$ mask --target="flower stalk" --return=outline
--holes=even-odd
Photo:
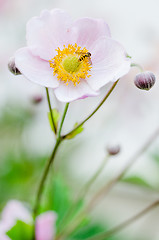
[[[117,84],[119,80],[117,80],[112,86],[104,98],[101,102],[91,114],[81,123],[75,128],[67,134],[63,136],[61,136],[61,132],[64,121],[69,105],[69,103],[66,103],[66,104],[62,118],[57,136],[57,138],[56,143],[50,158],[45,168],[42,178],[40,182],[36,199],[36,201],[34,209],[34,218],[36,217],[38,208],[40,203],[43,187],[49,171],[50,167],[52,164],[54,160],[56,152],[60,144],[66,137],[77,129],[81,126],[92,117],[103,104],[109,96],[114,89]],[[50,111],[51,109],[51,104],[49,96],[48,88],[46,88],[48,104],[49,106]],[[52,117],[52,123],[54,122],[53,118],[53,114]],[[52,111],[49,112],[52,113]],[[55,123],[54,126],[55,128]]]
[[[103,104],[107,99],[114,89],[117,84],[119,80],[119,79],[115,82],[114,83],[107,93],[105,97],[103,99],[91,114],[78,125],[76,126],[78,127],[76,127],[65,135],[62,136],[63,139],[68,138],[66,137],[70,135],[79,128],[93,116]]]
[[[104,187],[100,189],[92,199],[88,205],[87,211],[89,211],[95,206],[97,201],[101,199],[102,196],[108,194],[111,189],[119,182],[128,171],[135,163],[138,159],[150,146],[156,139],[159,135],[159,128],[157,128],[148,139],[145,143],[129,160],[126,165],[116,177],[108,182]]]
[[[54,119],[53,115],[52,106],[51,108],[51,103],[50,99],[49,92],[48,88],[46,86],[46,91],[48,104],[51,118],[53,129],[53,130],[56,136],[57,131]]]
[[[149,147],[156,139],[158,137],[159,133],[159,129],[158,127],[148,139],[146,142],[136,154],[132,156],[125,167],[121,171],[115,178],[111,180],[95,194],[89,202],[87,206],[80,212],[76,215],[76,219],[74,220],[72,224],[70,224],[65,232],[63,230],[63,234],[59,234],[59,237],[55,240],[63,239],[63,237],[65,237],[77,230],[81,224],[83,220],[83,219],[96,205],[99,200],[104,196],[109,193],[109,192],[123,177],[137,160]]]
[[[143,72],[144,71],[143,67],[139,64],[135,63],[131,63],[131,67],[136,67],[141,71],[139,72]]]
[[[103,104],[107,99],[111,93],[113,91],[119,80],[117,80],[112,86],[106,95],[93,112],[82,122],[75,128],[67,134],[62,136],[61,137],[61,132],[62,128],[66,115],[69,105],[69,103],[66,103],[65,107],[61,121],[60,126],[58,131],[57,136],[56,142],[52,153],[47,163],[43,174],[39,185],[37,194],[36,199],[35,206],[33,211],[33,215],[34,219],[36,218],[38,210],[41,200],[43,189],[44,185],[48,175],[50,168],[54,161],[55,156],[58,148],[60,144],[63,140],[67,139],[67,136],[72,133],[76,130],[92,117],[98,110]],[[52,113],[51,104],[49,96],[48,88],[46,88],[48,104],[49,105],[50,113]],[[52,115],[51,119],[53,125],[54,120]],[[54,126],[55,128],[55,123]]]
[[[58,133],[58,138],[61,138],[61,132],[64,121],[64,120],[66,116],[67,111],[69,106],[69,103],[66,103],[63,115],[61,121],[61,122]]]
[[[34,220],[36,218],[38,211],[39,206],[41,201],[42,194],[44,185],[48,175],[49,171],[50,168],[53,163],[53,162],[55,158],[56,153],[59,146],[62,141],[62,139],[58,138],[57,137],[56,143],[53,150],[51,155],[45,167],[40,183],[38,189],[36,198],[35,205],[33,213]]]
[[[117,226],[106,232],[99,234],[96,235],[96,236],[85,239],[87,240],[104,240],[110,237],[115,234],[124,229],[128,226],[144,216],[145,215],[151,211],[155,208],[159,206],[159,200],[157,200],[151,204],[147,207],[132,217],[123,222]]]

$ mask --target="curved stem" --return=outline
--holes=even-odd
[[[159,200],[157,200],[147,207],[132,217],[123,222],[117,226],[106,232],[99,234],[97,234],[97,235],[93,237],[87,238],[87,240],[104,240],[110,237],[118,232],[122,230],[142,217],[149,212],[155,208],[159,206]]]
[[[140,65],[136,63],[131,63],[131,67],[137,67],[142,73],[143,71],[143,67]]]
[[[40,204],[41,199],[44,185],[47,177],[48,175],[49,170],[55,158],[56,153],[59,146],[62,141],[59,137],[56,141],[56,143],[51,155],[48,162],[47,163],[44,170],[41,180],[39,185],[37,194],[36,199],[35,206],[33,211],[33,215],[34,219],[36,218],[38,209]]]
[[[96,108],[88,117],[84,120],[76,127],[68,133],[66,135],[62,136],[63,139],[67,138],[67,136],[71,134],[75,131],[80,127],[94,115],[97,111],[103,104],[107,99],[111,93],[113,91],[119,80],[117,80],[112,86],[106,95]]]
[[[69,103],[66,103],[63,115],[61,121],[60,127],[58,133],[58,137],[60,137],[62,128],[66,115],[69,105]]]
[[[94,183],[100,174],[103,170],[107,162],[109,157],[110,157],[109,153],[103,160],[101,164],[94,175],[90,178],[84,187],[84,188],[81,192],[80,194],[81,198],[81,199],[85,197],[93,183]]]
[[[126,165],[116,177],[108,182],[105,186],[98,191],[89,203],[87,209],[87,211],[89,211],[95,206],[97,201],[104,195],[108,194],[110,190],[114,187],[115,184],[119,182],[122,178],[128,171],[141,155],[145,152],[158,136],[159,134],[159,129],[158,127],[148,139],[142,147],[130,158]]]
[[[52,111],[50,99],[49,94],[48,88],[46,87],[47,101],[48,101],[49,109],[51,117],[51,119],[54,131],[54,132],[56,136],[57,131],[53,116],[53,112]]]
[[[159,134],[159,128],[157,128],[149,138],[146,142],[136,154],[129,160],[127,164],[123,169],[115,178],[111,180],[95,194],[88,204],[76,217],[76,219],[70,228],[68,228],[66,233],[64,233],[64,236],[69,236],[67,235],[73,232],[74,232],[81,223],[83,219],[83,216],[89,212],[95,207],[97,203],[102,197],[104,195],[108,194],[111,189],[113,188],[116,183],[118,183],[136,161],[148,148],[154,141],[158,136]]]

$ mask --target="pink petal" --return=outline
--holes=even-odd
[[[127,74],[130,69],[130,63],[131,65],[130,59],[126,57],[126,54],[124,49],[119,43],[114,40],[110,38],[100,38],[95,44],[92,48],[91,51],[91,58],[92,62],[91,77],[87,79],[87,83],[89,84],[92,89],[96,91],[106,84],[111,81],[113,82],[115,81],[126,74]]]
[[[0,222],[0,240],[9,240],[11,239],[7,236],[6,235],[5,233],[9,230],[11,226],[9,225],[8,227],[8,223],[7,225],[3,220],[1,221]]]
[[[83,18],[74,22],[74,28],[76,28],[76,43],[80,46],[88,48],[89,51],[91,45],[99,38],[103,36],[107,36],[110,37],[110,31],[108,26],[105,21],[101,19]]]
[[[8,202],[4,209],[2,213],[2,218],[3,222],[5,225],[6,227],[7,225],[9,226],[15,223],[17,219],[21,220],[25,222],[31,222],[32,220],[32,219],[29,212],[26,208],[27,207],[24,207],[22,203],[16,200],[12,200]]]
[[[8,236],[4,235],[1,235],[1,232],[0,235],[0,240],[11,240]]]
[[[66,84],[61,82],[60,85],[54,92],[58,100],[62,101],[63,102],[70,102],[79,99],[84,98],[90,96],[97,96],[99,93],[92,90],[89,86],[85,80],[81,80],[81,82],[75,86],[71,83],[68,84],[70,85],[66,85]]]
[[[55,213],[51,211],[44,213],[38,216],[36,220],[36,240],[53,240],[53,239],[55,235],[55,226],[56,218],[57,218]]]
[[[7,235],[6,237],[6,232],[12,228],[15,224],[17,220],[20,220],[25,222],[30,223],[32,222],[32,218],[28,210],[24,207],[22,203],[16,200],[12,200],[8,202],[3,211],[1,216],[2,218],[2,220],[0,222],[0,240],[10,240],[10,239]]]
[[[15,55],[15,62],[16,66],[25,77],[29,80],[33,82],[41,85],[47,87],[55,88],[58,87],[59,83],[57,79],[53,76],[53,70],[50,66],[48,61],[43,60],[38,57],[33,56],[30,51],[29,48],[25,47],[27,48],[22,48],[17,51]]]
[[[48,60],[52,59],[56,54],[55,48],[56,50],[58,47],[62,48],[64,44],[71,44],[71,40],[74,34],[72,32],[70,28],[71,24],[71,19],[69,15],[64,11],[59,9],[54,9],[51,11],[45,10],[42,12],[40,17],[35,17],[30,20],[27,25],[27,43],[31,50],[34,55],[39,56],[43,59]]]

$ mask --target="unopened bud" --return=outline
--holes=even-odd
[[[154,74],[152,72],[148,71],[147,71],[145,72],[144,72],[137,74],[134,80],[135,85],[140,89],[145,90],[150,90],[155,83],[156,78]]]
[[[114,145],[116,146],[109,146],[107,147],[107,151],[109,155],[117,155],[120,151],[120,146],[118,145]]]
[[[39,95],[32,97],[32,103],[35,104],[39,104],[43,99],[44,98],[40,95]]]
[[[15,75],[20,75],[21,73],[18,69],[15,64],[15,58],[13,57],[11,57],[8,63],[8,67],[10,71],[11,72]]]

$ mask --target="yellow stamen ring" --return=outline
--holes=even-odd
[[[70,81],[71,82],[76,86],[76,84],[79,84],[81,79],[85,79],[91,76],[90,74],[89,76],[89,72],[91,69],[91,65],[89,61],[89,58],[85,58],[81,61],[79,61],[80,56],[87,53],[89,51],[85,48],[81,49],[82,48],[76,45],[69,44],[68,47],[65,47],[65,44],[63,50],[60,50],[60,48],[56,49],[57,53],[57,54],[54,58],[49,61],[51,69],[52,67],[53,69],[53,74],[57,76],[58,80],[62,81],[68,85]]]

